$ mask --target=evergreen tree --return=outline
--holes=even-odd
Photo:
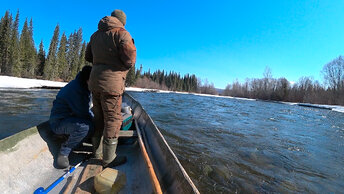
[[[33,31],[32,18],[30,21],[30,25],[28,25],[27,19],[26,19],[23,27],[20,39],[20,56],[22,67],[22,71],[21,75],[25,77],[33,77],[35,73],[36,63],[37,63],[36,52],[33,39]]]
[[[21,33],[19,33],[19,9],[13,22],[12,17],[9,11],[6,11],[4,16],[0,19],[0,74],[28,77],[42,76],[46,79],[55,79],[60,77],[66,80],[74,79],[75,75],[89,62],[85,61],[86,42],[82,42],[82,29],[80,29],[71,34],[69,41],[65,35],[65,33],[61,38],[61,44],[59,47],[59,25],[56,26],[53,36],[51,40],[48,53],[44,51],[43,41],[40,42],[39,53],[36,50],[33,38],[33,22],[31,17],[30,23],[26,18]]]
[[[0,73],[5,74],[9,74],[11,73],[10,58],[10,51],[11,37],[11,33],[12,17],[9,12],[10,11],[6,11],[5,15],[2,19],[1,17],[0,34]]]
[[[70,67],[70,74],[69,78],[70,80],[74,78],[76,75],[78,71],[79,65],[79,58],[81,46],[82,38],[82,31],[81,27],[78,31],[71,34],[68,43],[68,60]]]
[[[79,64],[77,72],[81,71],[84,66],[88,64],[88,63],[85,59],[86,46],[86,42],[84,41],[82,45],[79,57],[79,61],[78,59]]]
[[[28,26],[27,17],[24,23],[20,37],[20,51],[21,49],[20,57],[21,65],[22,63],[21,75],[23,75],[28,63],[28,57],[27,59],[28,53],[28,47],[27,49],[28,43],[27,44],[28,40],[29,34]]]
[[[131,68],[130,69],[126,77],[126,86],[132,86],[134,85],[136,80],[135,77],[136,79],[135,72],[135,66],[134,66]]]
[[[46,62],[44,68],[43,76],[47,79],[55,79],[57,76],[57,72],[55,71],[55,67],[57,59],[56,55],[59,42],[59,26],[57,23],[57,27],[56,25],[53,36],[50,43],[49,50]]]
[[[135,79],[137,80],[138,78],[142,78],[142,65],[141,63],[140,67],[141,68],[136,71],[136,75]]]
[[[34,77],[36,69],[37,61],[37,54],[33,37],[33,21],[31,17],[30,21],[29,30],[29,43],[28,47],[29,51],[28,55],[29,53],[28,59],[29,57],[28,72],[30,77]]]
[[[39,47],[38,58],[38,63],[36,75],[41,76],[43,76],[44,67],[46,58],[45,57],[46,54],[45,53],[43,42],[43,39],[40,43]]]
[[[18,31],[19,25],[19,10],[18,10],[12,27],[11,40],[11,46],[10,59],[10,63],[12,67],[11,74],[11,75],[15,76],[19,76],[21,75],[21,71],[20,54],[20,50],[19,33],[19,29]]]
[[[61,78],[66,81],[68,76],[69,71],[68,64],[66,56],[66,52],[67,38],[64,32],[61,37],[60,44],[57,54],[57,62],[56,67],[57,77]]]
[[[139,78],[141,78],[141,71],[140,70],[136,70],[135,79],[136,80]]]
[[[198,92],[200,85],[199,87],[199,82],[196,76],[187,74],[182,77],[179,73],[171,72],[168,74],[163,71],[157,70],[152,74],[149,69],[148,72],[144,72],[143,75],[143,79],[141,79],[140,74],[141,70],[137,70],[135,78],[136,76],[137,81],[136,83],[134,82],[135,85],[141,87],[156,87],[162,89],[166,89],[174,91]],[[126,83],[127,86],[130,86],[130,76],[128,72]],[[142,69],[142,65],[141,68],[139,69]]]
[[[68,76],[71,72],[71,65],[73,61],[73,49],[74,51],[73,45],[73,41],[74,35],[75,34],[71,33],[68,38],[67,45],[66,49],[67,48],[66,54],[69,71],[68,69]]]

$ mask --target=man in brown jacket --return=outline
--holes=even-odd
[[[87,46],[85,59],[93,63],[93,67],[91,73],[89,81],[89,88],[93,96],[93,110],[95,117],[95,134],[92,140],[94,149],[93,153],[97,159],[103,157],[103,166],[115,166],[127,162],[125,157],[116,156],[116,151],[118,140],[118,135],[122,122],[121,109],[122,97],[126,76],[130,68],[133,67],[136,61],[136,49],[131,35],[125,30],[124,26],[126,23],[126,16],[124,12],[120,10],[114,10],[111,14],[111,16],[107,16],[101,19],[98,25],[98,29],[91,37],[90,41]],[[101,143],[101,138],[103,134],[103,143]]]

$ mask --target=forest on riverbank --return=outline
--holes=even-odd
[[[18,77],[44,79],[58,81],[69,81],[73,79],[83,66],[90,65],[85,59],[85,52],[87,43],[83,40],[82,33],[82,28],[76,30],[68,36],[63,32],[61,33],[60,27],[57,23],[50,42],[48,51],[46,51],[42,40],[37,51],[33,37],[33,20],[26,19],[22,28],[21,33],[19,33],[19,9],[14,18],[8,10],[0,21],[0,74]],[[146,88],[193,92],[198,92],[199,86],[199,82],[195,75],[186,75],[182,76],[178,73],[174,72],[165,73],[159,70],[153,73],[147,72],[142,72],[142,64],[140,70],[135,71],[135,67],[131,68],[128,74],[126,82],[126,86],[134,86]]]
[[[243,84],[237,81],[227,85],[225,89],[219,92],[215,87],[213,83],[198,78],[193,74],[180,75],[180,74],[172,71],[168,72],[161,70],[143,72],[141,64],[139,69],[135,68],[131,68],[127,76],[126,85],[135,87],[199,93],[259,99],[266,100],[298,102],[302,102],[322,104],[333,104],[344,105],[344,60],[341,55],[323,66],[321,73],[324,79],[323,83],[313,79],[312,77],[301,77],[298,82],[291,84],[285,77],[277,78],[273,78],[270,68],[266,67],[262,78],[247,78]],[[84,59],[87,42],[83,40],[81,27],[67,36],[63,31],[61,35],[60,26],[57,24],[53,33],[48,50],[44,49],[43,41],[41,41],[37,50],[33,37],[33,20],[25,19],[21,32],[19,32],[19,9],[14,18],[8,10],[0,20],[0,74],[19,77],[32,78],[60,81],[69,81],[73,79],[77,73],[85,65],[90,64]]]
[[[323,75],[324,83],[321,83],[317,80],[315,80],[311,77],[300,77],[297,83],[291,84],[285,77],[277,78],[273,78],[270,70],[268,66],[263,74],[263,78],[258,78],[246,79],[245,83],[240,83],[237,81],[227,85],[222,95],[230,96],[250,98],[266,100],[310,103],[321,104],[344,105],[344,58],[340,56],[323,66],[323,68],[320,73]]]

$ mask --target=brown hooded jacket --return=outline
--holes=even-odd
[[[89,89],[92,91],[97,91],[104,92],[115,95],[123,94],[126,75],[131,67],[136,63],[136,48],[133,40],[130,34],[125,29],[123,25],[116,17],[106,16],[100,20],[97,31],[92,35],[90,41],[87,46],[85,58],[88,61],[93,63],[93,66],[89,81]]]

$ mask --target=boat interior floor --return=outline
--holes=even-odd
[[[8,183],[14,187],[11,190],[15,192],[18,189],[31,192],[40,187],[47,188],[53,183],[66,173],[69,169],[56,169],[56,159],[61,143],[49,129],[49,125],[46,121],[37,127],[38,133],[30,136],[22,141],[11,151],[2,158],[3,162],[9,163],[3,173],[12,174],[8,179]],[[141,153],[136,137],[133,132],[126,132],[127,136],[119,138],[119,144],[117,148],[117,155],[126,156],[127,162],[119,166],[113,168],[123,172],[126,176],[126,184],[120,193],[150,193],[152,189],[151,183],[148,175],[148,171]],[[50,191],[50,193],[95,193],[93,186],[94,182],[93,178],[94,174],[87,179],[81,182],[82,177],[87,165],[100,165],[100,161],[96,164],[90,159],[77,168],[69,177],[65,179]],[[86,158],[91,156],[92,145],[88,143],[83,143],[83,145],[72,152],[69,156],[70,165],[74,166]],[[17,165],[16,158],[20,157],[23,160],[27,161],[27,165],[22,167]],[[23,185],[20,183],[31,183],[31,185]],[[28,150],[25,152],[20,152],[24,149]]]

